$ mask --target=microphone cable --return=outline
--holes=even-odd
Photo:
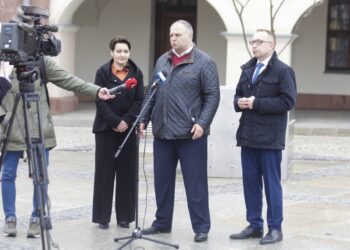
[[[142,228],[146,227],[145,226],[145,219],[147,214],[148,204],[148,183],[147,174],[145,168],[145,163],[146,149],[147,145],[148,131],[148,125],[145,132],[144,143],[144,145],[142,155],[142,167],[143,173],[145,180],[146,187],[145,194],[145,206],[144,213],[142,221]]]

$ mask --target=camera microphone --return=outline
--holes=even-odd
[[[109,89],[109,93],[112,94],[114,94],[118,92],[121,92],[122,89],[126,89],[128,90],[137,86],[137,80],[134,78],[130,78],[126,80],[125,83],[122,84],[113,88]]]

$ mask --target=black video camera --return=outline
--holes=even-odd
[[[29,62],[37,61],[39,57],[43,55],[56,56],[61,52],[61,41],[55,38],[52,32],[58,32],[58,27],[56,26],[42,25],[41,19],[47,19],[49,16],[49,11],[35,6],[18,6],[16,14],[9,23],[3,23],[1,27],[0,42],[0,61],[9,61],[10,64],[17,65],[25,64]]]

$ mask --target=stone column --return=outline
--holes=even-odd
[[[223,32],[222,34],[227,40],[227,49],[226,72],[226,86],[233,88],[235,88],[237,84],[241,71],[240,66],[244,63],[250,59],[249,54],[244,44],[243,34]]]

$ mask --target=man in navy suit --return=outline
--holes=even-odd
[[[282,229],[283,213],[283,206],[281,180],[281,169],[282,151],[285,146],[285,136],[289,110],[293,109],[296,99],[296,88],[295,75],[292,69],[277,58],[275,50],[276,39],[274,34],[270,31],[261,29],[256,31],[250,43],[254,57],[241,67],[242,71],[234,99],[234,107],[237,112],[242,112],[239,127],[237,131],[237,146],[241,146],[241,158],[243,177],[243,183],[246,211],[246,216],[249,226],[239,233],[230,235],[230,239],[262,238],[259,244],[269,244],[278,242],[283,239]],[[267,206],[267,216],[268,232],[263,238],[262,197],[263,185],[265,190]]]

